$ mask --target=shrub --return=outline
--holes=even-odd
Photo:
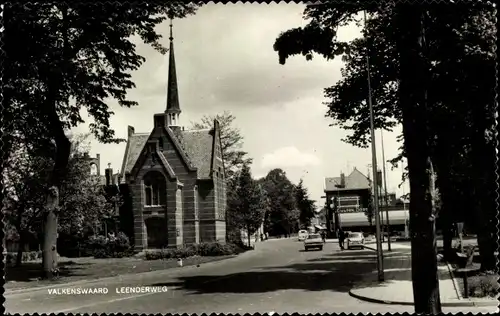
[[[118,258],[127,257],[133,255],[133,250],[130,244],[129,238],[122,232],[119,232],[116,236],[109,238],[102,236],[91,236],[83,248],[86,248],[90,251],[83,251],[84,253],[89,252],[96,258]]]
[[[117,252],[125,252],[131,248],[130,242],[128,237],[122,232],[119,232],[113,242],[114,247]]]
[[[498,275],[493,274],[489,275],[481,275],[471,278],[469,286],[469,296],[474,297],[495,297],[498,293],[499,289],[499,285],[497,281]]]
[[[147,251],[145,254],[145,259],[148,260],[156,260],[163,259],[163,252],[161,251]]]
[[[104,249],[96,249],[94,252],[94,258],[102,259],[103,258],[109,258],[110,256],[110,254]]]
[[[220,256],[236,254],[246,250],[233,244],[224,244],[217,242],[213,242],[211,243],[204,243],[187,246],[182,247],[184,248],[172,249],[166,249],[154,251],[146,251],[145,256],[146,260],[172,259],[187,258],[199,255],[200,256]]]
[[[224,244],[216,242],[212,243],[201,243],[199,246],[199,254],[202,256],[220,256],[234,254],[236,253],[236,247],[232,244]]]
[[[23,252],[21,258],[21,262],[24,262],[35,261],[42,258],[42,252],[40,251],[31,251],[29,252]],[[6,263],[11,265],[16,263],[17,257],[17,252],[10,252],[6,254]]]

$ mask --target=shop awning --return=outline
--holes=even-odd
[[[370,226],[367,216],[364,213],[360,212],[358,213],[349,213],[339,214],[340,223],[342,227],[366,226]],[[405,225],[405,220],[409,218],[409,214],[408,210],[392,210],[388,212],[389,214],[389,225]],[[386,213],[385,210],[381,216],[381,220],[383,219],[384,224],[386,224]],[[374,218],[372,221],[372,225],[376,224]]]

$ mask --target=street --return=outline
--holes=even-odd
[[[370,273],[376,269],[375,253],[369,250],[361,250],[339,251],[337,243],[327,243],[322,251],[303,251],[303,244],[294,238],[289,239],[271,240],[256,245],[256,250],[250,251],[232,259],[196,266],[118,277],[106,282],[98,281],[68,286],[86,288],[107,287],[108,294],[64,295],[49,294],[48,288],[19,293],[5,293],[6,300],[5,305],[7,313],[119,313],[227,313],[266,313],[270,312],[283,313],[360,313],[413,312],[413,306],[407,306],[376,304],[358,300],[348,295],[348,291],[355,284],[363,281],[363,274]],[[131,287],[144,286],[166,286],[169,290],[165,293],[147,293],[133,294],[117,293],[115,289],[127,286]],[[463,308],[443,308],[443,312],[468,312]],[[399,256],[404,254],[393,251],[389,256]],[[480,311],[475,307],[474,312]]]

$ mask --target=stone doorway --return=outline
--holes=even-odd
[[[167,224],[165,218],[156,216],[145,219],[147,235],[147,249],[155,249],[166,248],[168,244],[168,237]]]

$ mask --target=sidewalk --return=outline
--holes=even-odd
[[[405,305],[413,305],[413,294],[411,270],[411,255],[408,253],[393,260],[384,258],[384,282],[379,282],[377,276],[377,272],[366,275],[366,279],[349,291],[349,295],[356,298],[374,303]],[[445,263],[439,263],[438,267],[439,281],[439,288],[442,307],[481,306],[485,306],[498,307],[498,302],[496,299],[480,298],[472,298],[466,299],[461,297],[459,289],[451,273],[451,268]],[[391,249],[395,250],[404,248],[409,249],[409,245],[401,245],[393,244]],[[385,251],[388,245],[384,244],[384,253],[391,253]]]

